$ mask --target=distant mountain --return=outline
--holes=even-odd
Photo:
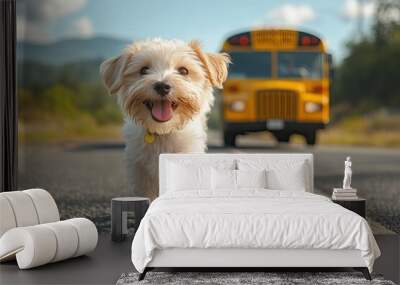
[[[47,44],[41,44],[25,42],[17,42],[17,57],[18,61],[30,61],[52,65],[59,65],[74,62],[108,58],[116,55],[126,46],[130,43],[130,41],[108,37],[95,37],[87,39],[67,39]]]

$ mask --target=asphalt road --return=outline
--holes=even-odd
[[[101,231],[109,231],[110,225],[110,201],[112,197],[131,195],[127,189],[124,162],[123,143],[85,143],[59,146],[20,146],[19,159],[19,189],[39,187],[46,189],[52,193],[57,202],[62,218],[66,218],[82,216],[93,219]],[[223,148],[218,136],[211,135],[209,141],[209,152],[240,153],[314,153],[315,181],[315,188],[320,192],[327,194],[331,193],[333,187],[340,187],[343,177],[343,165],[346,156],[351,155],[353,162],[353,187],[357,188],[360,196],[367,198],[367,214],[369,218],[378,222],[400,234],[400,150],[394,150],[350,147],[329,147],[325,146],[307,147],[299,145],[279,145],[269,144],[253,138],[243,138],[239,140],[238,148]]]

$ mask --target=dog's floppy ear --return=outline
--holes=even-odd
[[[207,72],[208,77],[211,83],[214,87],[222,89],[228,74],[227,66],[231,61],[229,55],[226,53],[204,53],[201,49],[199,41],[192,41],[188,44],[194,51],[204,66]]]
[[[124,72],[127,64],[131,56],[131,55],[127,53],[123,53],[122,55],[115,57],[109,59],[103,62],[100,67],[100,74],[102,78],[104,84],[108,90],[110,94],[115,94],[120,88],[122,84]]]

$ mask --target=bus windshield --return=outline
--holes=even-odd
[[[323,74],[322,67],[322,53],[318,52],[278,52],[278,77],[283,78],[300,78],[317,79],[321,79]]]
[[[229,74],[228,72],[230,78],[266,78],[271,77],[271,69],[272,71],[271,62],[271,52],[258,52],[252,51],[250,52],[230,52],[232,63],[229,67]]]

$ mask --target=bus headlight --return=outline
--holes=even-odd
[[[234,101],[229,105],[231,106],[229,106],[232,111],[239,112],[243,112],[245,109],[245,102],[243,101],[237,100],[239,101]]]
[[[310,113],[318,112],[322,110],[322,104],[313,102],[305,102],[304,107],[305,112]]]

